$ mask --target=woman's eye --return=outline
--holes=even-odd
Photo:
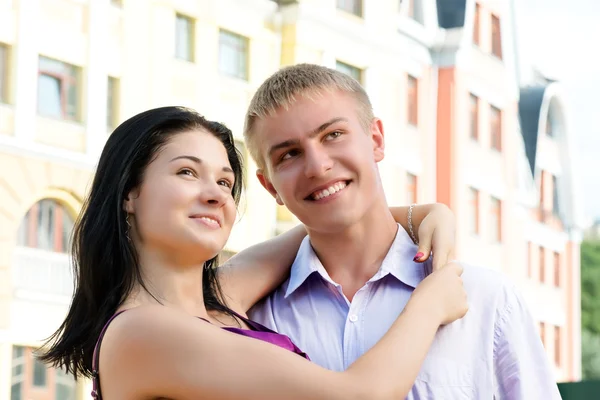
[[[178,175],[183,175],[194,176],[194,172],[191,169],[185,168],[178,172]]]
[[[226,180],[221,180],[217,182],[219,183],[218,184],[226,187],[230,189],[233,187],[232,183],[230,181]]]

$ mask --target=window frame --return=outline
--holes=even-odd
[[[419,126],[419,80],[417,77],[407,74],[407,122],[410,126],[417,127]]]
[[[63,61],[49,57],[38,55],[38,76],[37,87],[38,93],[37,114],[43,117],[50,118],[57,118],[70,121],[79,122],[81,118],[81,96],[82,92],[81,81],[81,68],[75,65],[67,63]],[[60,112],[60,116],[45,114],[40,111],[40,78],[44,76],[59,80]],[[53,71],[47,68],[43,68],[41,64],[46,60],[52,62],[60,63],[64,72]],[[75,89],[75,97],[73,106],[75,110],[73,115],[68,114],[69,102],[69,89],[73,86]],[[74,74],[70,75],[67,71],[70,71]]]
[[[501,25],[501,20],[499,16],[493,13],[491,15],[491,39],[492,43],[491,50],[492,55],[499,59],[499,60],[503,60]]]
[[[114,130],[118,125],[119,119],[119,113],[120,83],[120,79],[112,76],[108,76],[107,83],[107,103],[106,107],[107,111],[107,129],[110,131]]]
[[[469,202],[473,213],[472,218],[473,216],[473,221],[474,226],[469,226],[469,232],[471,235],[478,236],[480,235],[480,192],[477,188],[469,187]]]
[[[75,219],[64,204],[54,199],[49,198],[45,198],[32,205],[22,219],[18,229],[17,246],[37,249],[51,252],[64,253],[68,253],[70,244],[66,238],[70,239],[75,221]],[[49,244],[44,246],[44,240],[40,241],[40,235],[49,234],[45,241]],[[64,230],[65,226],[70,230],[67,235]],[[51,210],[51,217],[49,218],[49,210]],[[40,217],[42,227],[40,228]]]
[[[342,11],[360,18],[364,18],[364,2],[361,0],[336,0],[336,9],[340,10]]]
[[[364,77],[364,70],[361,68],[343,61],[337,60],[336,61],[335,69],[339,72],[341,72],[354,79],[362,85]]]
[[[493,235],[492,237],[493,243],[502,243],[502,200],[492,196],[490,199],[491,213],[490,217],[495,220],[496,223],[495,232],[489,231]]]
[[[177,12],[175,15],[175,58],[180,61],[195,62],[195,43],[196,21],[194,17]],[[179,54],[180,45],[179,47],[180,41],[185,38],[180,35],[179,25],[181,21],[186,23],[186,33],[185,37],[187,42],[186,47],[187,54]]]
[[[480,98],[470,92],[469,97],[469,102],[470,124],[470,137],[473,141],[478,142],[480,137],[479,130],[479,120]]]
[[[473,27],[473,35],[472,39],[473,43],[474,44],[479,47],[481,44],[481,27],[480,23],[481,19],[481,7],[479,3],[480,2],[475,2],[474,20]]]
[[[561,365],[562,360],[561,353],[562,347],[561,342],[562,330],[560,326],[554,326],[554,362],[556,366],[560,367]]]
[[[406,185],[407,201],[407,205],[414,204],[418,203],[418,176],[407,171],[406,176]]]
[[[502,152],[502,119],[503,113],[501,109],[490,104],[490,147],[494,150],[498,152]]]
[[[250,39],[247,37],[238,33],[225,29],[219,29],[218,48],[218,70],[220,75],[248,82],[250,79]],[[225,64],[223,59],[225,53],[223,51],[225,47],[234,50],[236,55],[236,65],[233,72],[227,68],[224,68]],[[238,42],[234,43],[230,40],[241,40]],[[229,43],[224,40],[224,39],[228,39]],[[244,63],[239,63],[241,59]],[[237,57],[241,55],[244,57]]]

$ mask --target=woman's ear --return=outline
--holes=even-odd
[[[123,201],[123,209],[126,213],[131,214],[135,214],[134,199],[137,198],[137,190],[133,190],[128,193],[128,194]]]

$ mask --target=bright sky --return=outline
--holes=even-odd
[[[519,34],[522,47],[520,57],[525,65],[536,66],[543,72],[561,81],[567,95],[570,127],[575,139],[578,174],[583,197],[584,215],[589,219],[600,219],[600,125],[593,115],[600,104],[600,50],[600,0],[516,0],[519,8],[518,23]]]

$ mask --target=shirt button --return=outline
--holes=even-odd
[[[355,322],[358,321],[358,317],[355,315],[351,315],[349,318],[349,319],[351,322]]]

